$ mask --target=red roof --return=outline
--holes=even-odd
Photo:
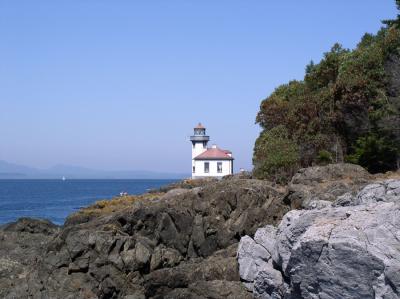
[[[197,129],[205,129],[205,128],[201,123],[197,123],[199,124],[194,128]]]
[[[227,150],[223,150],[218,148],[208,148],[206,151],[199,155],[194,158],[196,160],[233,160],[234,158],[230,155],[228,155],[232,153],[231,152]]]

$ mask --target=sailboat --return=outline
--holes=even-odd
[[[64,175],[62,178],[62,181],[65,181],[66,179]]]

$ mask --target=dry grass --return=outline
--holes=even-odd
[[[400,170],[396,171],[397,172],[390,171],[383,174],[376,174],[375,177],[377,179],[400,179]]]
[[[88,207],[83,208],[76,213],[76,215],[98,216],[107,214],[122,210],[131,207],[136,203],[140,203],[146,201],[150,201],[158,198],[165,193],[147,193],[140,195],[131,195],[119,197],[114,198],[109,200],[101,200],[96,202],[92,205]]]

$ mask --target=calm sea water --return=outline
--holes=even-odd
[[[64,181],[60,180],[0,180],[0,225],[6,223],[13,221],[21,217],[46,218],[57,224],[63,224],[66,217],[71,213],[82,207],[88,206],[96,201],[103,199],[109,199],[117,195],[121,192],[126,192],[129,194],[140,194],[146,192],[148,189],[155,188],[175,182],[177,180],[68,180]]]

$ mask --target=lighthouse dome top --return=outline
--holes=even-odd
[[[194,128],[194,134],[195,135],[191,136],[191,141],[208,141],[210,137],[206,136],[206,129],[201,123],[197,123],[199,124],[195,127]]]
[[[205,128],[200,121],[198,124],[194,129],[205,129]]]

